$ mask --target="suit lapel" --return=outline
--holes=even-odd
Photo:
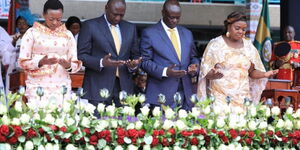
[[[178,57],[174,47],[169,37],[163,27],[160,21],[159,21],[157,25],[158,29],[158,30],[160,33],[160,35],[164,42],[170,49],[169,48],[170,53],[172,53],[174,57],[175,57],[178,62],[180,62],[179,58]]]
[[[187,48],[186,44],[187,44],[185,41],[184,33],[183,32],[181,27],[179,26],[177,26],[177,31],[178,29],[179,36],[181,47],[181,62],[185,62],[187,61],[183,59],[187,58],[189,58],[185,56],[189,53],[185,52],[186,51],[187,51],[186,47]]]
[[[121,41],[121,45],[120,49],[119,56],[123,56],[121,55],[125,52],[124,49],[126,43],[127,43],[126,39],[127,41],[127,34],[125,30],[126,28],[122,22],[122,20],[119,24],[121,35],[122,40]]]
[[[107,23],[104,17],[104,16],[105,15],[101,16],[99,21],[100,25],[99,28],[100,26],[100,30],[102,30],[104,34],[104,36],[108,41],[111,47],[111,51],[110,49],[109,51],[115,54],[117,54],[116,49],[113,38]]]

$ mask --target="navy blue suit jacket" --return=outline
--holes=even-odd
[[[122,40],[119,56],[117,53],[111,32],[105,19],[103,14],[102,16],[94,19],[88,20],[84,22],[80,31],[78,39],[78,57],[83,63],[86,68],[85,73],[83,84],[84,91],[85,93],[84,98],[95,101],[105,101],[99,95],[100,89],[106,88],[112,93],[113,88],[116,77],[116,67],[100,67],[100,61],[105,55],[112,54],[111,59],[116,60],[122,60],[135,59],[139,58],[139,53],[137,37],[136,26],[133,24],[123,20],[119,24]],[[125,65],[119,68],[120,82],[121,90],[125,90],[129,93],[133,93],[133,89],[134,85],[132,80],[132,76],[130,71]]]
[[[181,61],[180,61],[172,44],[170,39],[164,29],[160,21],[158,23],[144,30],[142,34],[140,45],[140,49],[143,60],[141,65],[143,70],[148,73],[148,80],[146,94],[146,99],[148,103],[158,105],[160,104],[157,100],[159,94],[161,93],[166,96],[166,105],[173,105],[173,95],[177,92],[179,84],[180,79],[173,77],[164,77],[162,76],[164,68],[174,64],[176,64],[176,70],[187,70],[190,64],[199,64],[199,60],[196,56],[196,54],[193,37],[191,32],[187,29],[181,26],[177,26],[178,32],[180,37],[181,47]],[[189,75],[185,75],[185,76],[181,78],[184,90],[185,99],[189,102],[186,105],[191,108],[190,98],[192,94],[192,84],[191,79]]]

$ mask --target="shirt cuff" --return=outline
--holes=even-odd
[[[168,77],[167,74],[167,68],[166,66],[163,70],[162,76],[164,77]]]
[[[100,59],[100,68],[103,68],[104,67],[102,63],[103,59]]]

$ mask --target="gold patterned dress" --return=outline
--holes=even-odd
[[[248,98],[254,101],[254,103],[258,103],[262,92],[265,88],[267,80],[267,78],[257,79],[253,79],[249,77],[248,71],[251,65],[251,63],[254,64],[255,69],[260,71],[265,72],[265,70],[257,50],[252,44],[251,40],[243,39],[244,46],[242,48],[236,49],[228,46],[225,42],[222,36],[220,36],[211,40],[208,45],[204,53],[200,69],[199,80],[198,85],[198,89],[197,93],[200,98],[204,98],[208,96],[214,96],[215,99],[214,106],[218,106],[218,108],[222,109],[224,105],[227,105],[226,97],[229,96],[232,101],[230,102],[231,107],[238,107],[244,109],[243,103],[245,98]],[[221,79],[211,80],[206,79],[205,77],[210,70],[214,68],[217,63],[218,65],[218,71],[224,75]]]
[[[77,49],[75,40],[71,32],[66,29],[65,25],[60,26],[53,31],[41,24],[37,22],[35,22],[32,28],[28,29],[24,36],[23,36],[20,50],[19,63],[21,68],[24,69],[27,75],[26,86],[26,96],[28,100],[40,104],[39,98],[36,93],[37,87],[43,87],[44,91],[44,95],[41,100],[44,104],[52,100],[57,102],[59,105],[63,98],[62,91],[62,86],[64,85],[68,88],[67,93],[65,98],[69,97],[71,89],[71,82],[70,78],[69,73],[64,67],[59,64],[47,65],[43,65],[42,67],[38,67],[38,63],[44,56],[48,56],[48,58],[62,58],[67,60],[71,59],[71,72],[73,73],[77,72],[80,68],[82,64],[77,58]]]

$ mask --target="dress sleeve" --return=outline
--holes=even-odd
[[[34,38],[33,33],[34,33],[32,29],[33,28],[29,29],[28,30],[24,35],[22,39],[20,51],[19,57],[19,61],[18,59],[21,68],[25,70],[34,70],[39,69],[38,64],[40,60],[45,56],[41,55],[33,55]]]
[[[79,71],[82,65],[82,62],[81,61],[77,59],[77,45],[75,39],[76,38],[70,37],[68,43],[69,50],[68,51],[68,60],[71,59],[71,73],[75,73]]]

